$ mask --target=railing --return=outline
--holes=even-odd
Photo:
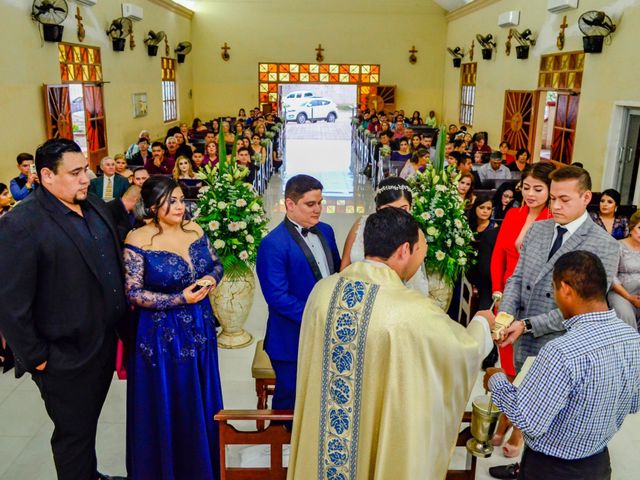
[[[399,162],[395,163],[391,162],[390,157],[381,155],[380,150],[377,145],[378,143],[377,137],[366,129],[360,129],[357,123],[353,121],[352,126],[352,153],[354,160],[352,163],[355,176],[361,174],[368,165],[372,166],[370,180],[375,189],[380,181],[387,176],[392,175],[398,176],[405,162]],[[435,145],[437,142],[439,130],[423,126],[412,126],[414,133],[426,133],[432,136]]]

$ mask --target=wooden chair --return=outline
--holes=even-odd
[[[280,424],[274,425],[273,421],[282,422],[293,420],[293,411],[261,410],[223,410],[214,416],[215,421],[219,421],[221,480],[286,480],[287,470],[282,463],[283,445],[290,444],[292,434]],[[227,466],[226,449],[230,445],[270,445],[270,467],[233,467]],[[446,480],[475,480],[477,458],[467,453],[465,470],[451,470],[447,472]],[[238,431],[234,426],[229,424],[230,421],[241,421],[272,422],[270,426],[265,429],[256,431]],[[456,443],[456,447],[465,447],[467,440],[471,438],[470,425],[460,432]],[[461,424],[471,424],[471,412],[464,412]],[[415,480],[429,480],[425,478]]]
[[[461,289],[458,320],[460,324],[467,326],[477,311],[478,309],[478,292],[476,287],[471,284],[466,276],[462,277],[461,285]]]
[[[286,480],[287,472],[282,463],[282,452],[283,446],[291,443],[291,432],[287,431],[282,424],[274,425],[273,421],[284,422],[293,420],[293,411],[263,410],[223,410],[214,416],[215,421],[219,421],[220,451],[220,466],[221,480]],[[270,467],[254,468],[231,467],[227,466],[226,449],[230,445],[270,445]],[[256,431],[239,431],[228,421],[244,421],[254,421],[258,424],[264,425],[265,421],[273,422],[267,429],[263,428]]]
[[[252,376],[255,380],[256,393],[258,398],[257,405],[257,410],[267,410],[268,396],[273,394],[275,387],[276,380],[275,373],[273,369],[269,358],[267,354],[264,350],[264,340],[261,340],[256,343],[256,347],[252,365]],[[257,426],[258,430],[264,430],[264,421],[257,419]]]

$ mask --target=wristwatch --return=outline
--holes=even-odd
[[[524,323],[525,329],[523,333],[530,333],[532,330],[532,325],[529,318],[525,318],[521,320]]]

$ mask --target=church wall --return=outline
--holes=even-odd
[[[362,63],[381,64],[381,85],[396,85],[397,108],[404,108],[408,115],[417,108],[423,115],[431,108],[441,113],[444,51],[444,40],[446,31],[445,12],[431,1],[329,0],[215,0],[194,4],[196,13],[193,20],[194,43],[199,46],[194,52],[194,99],[196,116],[208,119],[216,115],[236,114],[239,107],[252,108],[258,105],[258,62],[302,62],[315,63],[316,48],[320,42],[324,49],[324,63]],[[229,62],[222,61],[220,47],[226,42],[231,46]],[[416,45],[418,62],[412,66],[407,59],[412,45]]]
[[[168,10],[148,0],[137,0],[133,2],[144,9],[144,20],[134,23],[135,50],[129,50],[129,41],[124,52],[114,52],[105,31],[112,20],[121,16],[120,2],[102,0],[93,7],[80,6],[87,37],[82,44],[101,47],[103,75],[105,81],[104,94],[109,152],[113,155],[126,149],[137,137],[140,130],[149,129],[154,138],[163,135],[170,124],[163,124],[161,94],[161,57],[164,52],[164,43],[160,44],[158,56],[149,58],[143,40],[149,30],[164,30],[168,35],[171,57],[175,56],[173,50],[178,41],[191,41],[191,20]],[[0,57],[0,129],[4,153],[0,160],[0,181],[6,183],[17,174],[14,157],[21,151],[35,153],[35,148],[46,139],[42,84],[61,84],[57,43],[41,42],[38,26],[30,19],[32,1],[16,0],[2,0],[0,12],[4,24],[0,32],[0,42],[3,46],[3,53]],[[186,63],[178,65],[178,94],[179,118],[190,121],[193,115],[193,104],[188,92],[192,87],[192,60],[188,55]],[[77,43],[76,3],[68,0],[69,14],[64,23],[63,42]],[[133,119],[132,93],[146,92],[148,96],[148,116]]]
[[[638,48],[640,17],[640,0],[580,0],[578,9],[558,14],[549,13],[543,0],[504,0],[488,3],[483,9],[449,20],[446,45],[452,48],[460,45],[467,52],[475,35],[492,33],[498,40],[498,47],[491,61],[482,61],[480,49],[476,42],[474,61],[478,63],[475,116],[473,131],[488,130],[491,146],[496,149],[500,140],[505,90],[536,90],[541,54],[557,53],[556,40],[563,17],[567,14],[567,23],[565,52],[582,50],[582,34],[578,27],[578,18],[584,12],[590,10],[603,10],[613,18],[618,27],[609,45],[605,44],[602,54],[586,54],[583,82],[580,100],[573,161],[582,162],[592,175],[595,190],[612,185],[600,185],[607,151],[607,139],[615,101],[640,101],[640,91],[637,80],[640,75],[640,54]],[[521,10],[519,31],[529,28],[539,37],[536,46],[530,49],[529,60],[516,60],[514,38],[510,57],[505,55],[505,44],[509,29],[496,26],[499,14],[512,10]],[[452,67],[451,59],[447,55],[444,71],[444,110],[446,123],[458,123],[460,70]],[[463,62],[470,61],[466,56]]]

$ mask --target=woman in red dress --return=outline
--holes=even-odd
[[[521,190],[523,199],[523,206],[518,208],[512,208],[506,214],[498,235],[491,259],[492,291],[502,293],[508,280],[513,273],[518,262],[521,247],[526,234],[534,222],[551,218],[551,214],[548,208],[550,180],[549,175],[556,169],[551,163],[537,163],[523,171]],[[523,444],[522,432],[515,428],[508,442],[503,448],[503,454],[507,457],[518,457]],[[501,366],[512,381],[516,375],[513,356],[513,347],[511,345],[499,349]],[[503,414],[493,440],[495,446],[501,445],[510,423]]]

